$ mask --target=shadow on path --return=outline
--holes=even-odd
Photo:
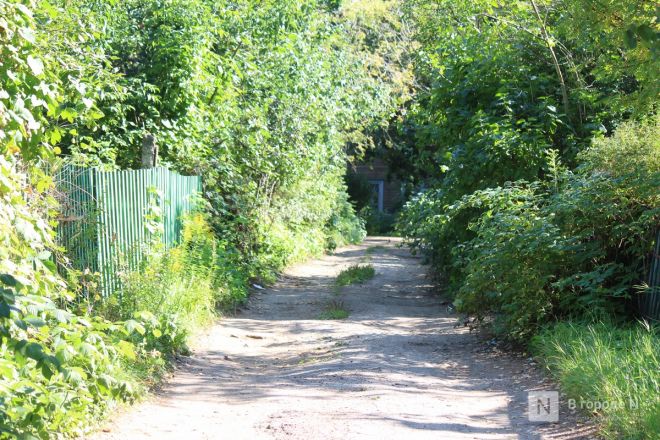
[[[216,326],[199,345],[203,347],[180,365],[177,373],[156,399],[119,419],[101,438],[184,438],[281,439],[568,439],[591,438],[591,430],[578,425],[574,417],[565,417],[556,425],[534,425],[527,420],[527,391],[553,388],[529,360],[503,353],[456,324],[456,317],[448,314],[446,304],[434,291],[418,258],[398,246],[397,239],[371,238],[362,245],[342,249],[333,255],[289,269],[274,287],[253,294],[246,309]],[[367,283],[336,289],[332,282],[342,268],[355,263],[373,264],[377,275]],[[328,301],[341,300],[351,312],[347,321],[316,320]]]

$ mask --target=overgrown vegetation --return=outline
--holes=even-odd
[[[582,310],[621,308],[644,278],[658,222],[658,123],[654,113],[657,78],[649,72],[657,69],[657,22],[654,8],[621,0],[601,8],[590,1],[510,2],[499,8],[495,1],[459,2],[419,0],[408,4],[408,16],[416,25],[420,49],[416,53],[417,78],[424,84],[402,126],[401,146],[392,152],[392,163],[427,188],[406,209],[398,227],[414,246],[428,253],[437,271],[445,276],[449,290],[469,313],[499,314],[502,333],[524,340],[542,321]],[[616,52],[626,56],[607,57]]]
[[[657,394],[657,384],[648,378],[658,369],[657,332],[629,330],[630,323],[641,316],[636,306],[638,297],[655,293],[647,284],[660,218],[660,149],[657,110],[659,32],[656,7],[646,3],[618,0],[605,4],[589,0],[515,1],[416,1],[405,2],[408,20],[413,24],[419,47],[413,52],[416,77],[421,85],[405,119],[388,133],[395,138],[388,159],[399,175],[424,189],[405,207],[397,226],[415,250],[425,253],[460,312],[476,317],[478,323],[500,337],[525,345],[537,334],[553,348],[539,350],[571,397],[601,401]],[[648,422],[658,415],[653,403],[641,412],[601,413],[608,438],[650,438],[658,435],[658,425]],[[609,323],[590,326],[562,324],[544,331],[552,322],[572,320]],[[598,367],[609,367],[598,380]],[[575,381],[594,385],[587,391]]]
[[[49,438],[63,432],[80,435],[107,408],[117,401],[132,401],[141,389],[122,368],[126,363],[148,358],[153,347],[150,335],[163,331],[159,322],[153,322],[153,314],[143,313],[122,322],[110,322],[101,317],[88,315],[77,308],[74,294],[57,274],[50,258],[54,243],[49,225],[44,219],[42,210],[50,206],[48,198],[41,199],[13,157],[1,156],[0,161],[0,227],[2,242],[0,249],[0,335],[2,342],[0,351],[0,438]],[[26,199],[26,193],[35,196]]]
[[[543,358],[550,373],[558,380],[562,387],[574,401],[574,409],[602,417],[603,433],[608,438],[643,439],[655,437],[660,430],[660,378],[656,373],[660,365],[660,340],[657,327],[651,327],[647,324],[634,324],[624,327],[618,327],[609,323],[589,324],[562,323],[544,330],[533,340],[532,349]]]
[[[406,95],[407,83],[399,74],[398,47],[388,43],[395,35],[397,15],[387,2],[376,1],[377,10],[365,10],[360,2],[348,2],[340,7],[321,0],[293,2],[241,0],[237,1],[180,0],[158,1],[131,0],[117,5],[111,0],[98,2],[74,1],[36,2],[39,27],[37,42],[43,49],[41,56],[50,60],[54,71],[67,78],[73,68],[77,85],[86,92],[85,101],[65,93],[68,121],[56,127],[62,150],[80,163],[93,163],[109,168],[140,167],[142,140],[148,133],[156,137],[162,163],[182,173],[202,174],[213,230],[240,253],[251,276],[269,281],[284,265],[363,237],[363,227],[348,203],[343,179],[348,147],[357,152],[370,146],[369,132],[385,123],[383,117],[394,111]],[[85,103],[89,106],[92,120],[78,118]],[[382,27],[390,32],[381,36],[375,32]],[[76,24],[84,17],[85,31]]]
[[[375,268],[370,264],[355,264],[341,271],[337,276],[335,280],[335,284],[340,287],[346,286],[354,284],[363,283],[371,279],[375,276]]]
[[[396,216],[403,204],[394,208],[393,212],[383,211],[378,211],[374,205],[377,201],[374,200],[374,191],[369,181],[365,176],[349,170],[345,179],[348,193],[351,203],[356,211],[359,218],[364,222],[367,234],[373,236],[386,236],[395,235],[397,231],[394,229]]]
[[[319,315],[319,319],[324,320],[340,320],[347,319],[350,314],[350,312],[342,301],[334,300],[327,303],[325,307],[323,312]]]
[[[157,237],[145,247],[146,251],[138,267],[124,269],[121,279],[122,288],[109,297],[96,302],[92,307],[93,313],[114,321],[126,321],[137,317],[149,326],[146,331],[145,357],[139,362],[126,364],[126,369],[132,372],[139,380],[154,384],[167,369],[169,361],[176,355],[187,353],[190,339],[216,320],[219,311],[233,308],[247,297],[248,275],[239,267],[238,256],[227,253],[226,244],[216,238],[204,214],[196,213],[185,217],[181,242],[176,248],[166,250]],[[238,270],[227,270],[232,267]]]
[[[216,304],[231,302],[245,295],[246,280],[228,279],[227,266],[216,260],[225,254],[200,213],[186,220],[181,246],[168,251],[151,247],[141,269],[126,273],[123,290],[105,301],[88,291],[85,296],[70,288],[58,275],[50,257],[55,247],[49,225],[43,219],[41,209],[49,205],[48,197],[42,199],[16,164],[0,156],[0,212],[0,229],[3,239],[0,251],[0,325],[2,340],[0,355],[0,438],[53,438],[63,434],[80,435],[96,424],[106,410],[123,402],[130,402],[144,395],[146,387],[156,383],[166,370],[173,356],[187,351],[188,336],[216,317]],[[83,282],[73,279],[69,286],[80,289]],[[34,194],[36,198],[26,199],[25,194]]]
[[[365,226],[349,202],[344,177],[347,161],[377,146],[399,177],[424,190],[405,208],[397,227],[414,248],[426,253],[460,309],[502,336],[523,344],[540,333],[558,352],[541,351],[571,393],[607,400],[657,388],[641,371],[657,371],[657,331],[629,329],[637,295],[654,293],[645,283],[660,218],[660,145],[658,141],[658,29],[656,5],[650,2],[574,0],[493,1],[489,0],[324,1],[99,0],[0,0],[0,438],[79,436],[112,405],[134,399],[142,386],[165,369],[169,357],[185,351],[188,336],[213,319],[217,306],[234,306],[245,298],[248,281],[270,282],[285,265],[363,238]],[[62,152],[77,163],[112,169],[140,167],[142,141],[155,136],[161,163],[180,172],[203,175],[205,209],[187,219],[180,247],[168,250],[148,243],[140,265],[122,272],[122,291],[103,299],[94,294],[95,275],[84,270],[58,274],[50,254],[61,253],[53,233],[57,210],[48,163]],[[657,405],[638,413],[604,413],[606,435],[657,435]],[[556,327],[556,338],[543,328],[558,320],[591,318],[613,323],[605,327]],[[338,286],[367,280],[374,275],[373,267],[358,265],[339,277]],[[591,389],[581,387],[600,367],[613,365]],[[382,228],[392,219],[362,216]]]
[[[622,124],[613,137],[595,141],[591,147],[579,155],[579,167],[574,171],[564,170],[554,154],[550,159],[553,171],[546,179],[531,183],[520,181],[472,193],[448,206],[439,206],[435,192],[423,194],[407,211],[408,223],[402,225],[408,235],[416,237],[415,245],[430,249],[433,260],[451,272],[450,286],[459,310],[491,321],[495,332],[523,342],[550,320],[577,315],[610,316],[627,316],[636,286],[641,284],[648,269],[660,213],[660,162],[659,124],[654,121],[642,126],[632,123]],[[460,231],[461,223],[467,217],[471,218],[465,231]],[[442,245],[450,242],[454,248],[448,253]],[[459,233],[467,238],[458,240]]]
[[[217,307],[232,306],[244,299],[249,280],[270,281],[285,264],[364,238],[364,226],[348,202],[343,178],[348,150],[358,153],[370,145],[370,132],[383,125],[407,95],[408,84],[398,46],[391,44],[397,36],[398,15],[389,2],[374,1],[378,8],[313,0],[294,3],[275,1],[76,1],[9,0],[0,2],[0,262],[0,438],[55,438],[81,435],[111,407],[135,399],[165,370],[171,357],[185,352],[190,335],[214,319]],[[86,270],[55,269],[50,253],[62,254],[53,233],[58,206],[53,196],[49,162],[63,152],[75,163],[112,169],[140,167],[142,141],[150,135],[157,139],[160,163],[180,172],[203,175],[205,210],[187,219],[180,246],[167,250],[152,242],[137,250],[139,267],[127,266],[120,273],[122,288],[106,299],[95,293],[99,278]]]

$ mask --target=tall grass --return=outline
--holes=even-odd
[[[153,244],[137,269],[127,270],[122,275],[122,289],[101,303],[97,312],[108,319],[121,321],[133,319],[136,313],[147,311],[155,317],[167,331],[157,337],[154,345],[162,354],[169,355],[187,351],[187,344],[191,336],[214,322],[221,308],[230,307],[244,299],[247,294],[247,275],[235,261],[235,254],[215,237],[204,215],[198,213],[186,217],[180,245],[172,249],[165,249]]]
[[[603,322],[595,324],[560,323],[542,332],[532,342],[532,350],[543,359],[550,372],[558,381],[570,399],[574,399],[577,407],[598,417],[604,437],[610,439],[660,439],[660,329],[644,323],[622,328]]]

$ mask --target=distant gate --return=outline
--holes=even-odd
[[[58,229],[58,241],[65,248],[74,268],[101,273],[101,287],[104,294],[108,295],[118,287],[117,265],[121,258],[133,267],[141,256],[140,248],[148,241],[146,218],[155,201],[161,211],[157,219],[160,227],[163,244],[168,248],[177,245],[182,229],[182,216],[192,210],[194,196],[201,192],[202,183],[200,176],[183,176],[162,167],[148,169],[105,172],[95,168],[85,168],[66,164],[55,176],[57,189],[61,196],[61,213]]]

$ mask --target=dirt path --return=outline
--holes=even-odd
[[[222,320],[199,345],[203,347],[184,363],[159,395],[124,414],[117,415],[95,439],[280,439],[303,440],[328,439],[565,439],[586,438],[583,430],[572,421],[566,420],[561,424],[540,426],[527,422],[527,390],[551,388],[529,361],[504,354],[462,328],[455,328],[456,316],[449,314],[441,299],[433,293],[419,260],[387,238],[370,238],[362,245],[345,248],[330,256],[289,269],[276,286],[252,295],[248,308],[235,317]],[[335,276],[342,268],[368,258],[377,271],[375,278],[363,285],[344,288],[339,295],[331,288]],[[316,319],[326,303],[339,297],[351,311],[346,321],[324,321]]]

